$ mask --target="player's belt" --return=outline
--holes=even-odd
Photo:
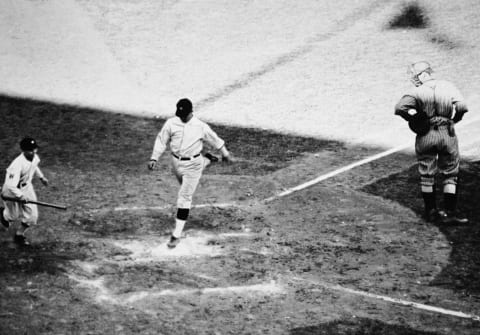
[[[185,161],[193,159],[201,155],[200,154],[200,153],[191,157],[180,157],[173,153],[172,154],[173,156],[178,159],[182,161]]]

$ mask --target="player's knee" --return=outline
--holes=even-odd
[[[191,208],[192,200],[192,198],[180,196],[177,202],[177,208]]]
[[[177,216],[176,214],[177,219],[182,220],[187,220],[189,215],[189,208],[178,208],[177,211]]]

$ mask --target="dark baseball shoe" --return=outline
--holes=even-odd
[[[29,246],[30,244],[27,240],[25,236],[23,235],[17,235],[17,233],[14,237],[14,242],[19,245],[22,246]]]
[[[470,224],[470,223],[469,219],[463,216],[458,213],[452,212],[443,212],[444,214],[441,219],[440,223],[447,225],[466,225]]]
[[[3,212],[4,212],[4,208],[0,208],[0,219],[1,223],[4,227],[8,229],[10,226],[9,220],[8,222],[4,217]]]
[[[430,211],[426,211],[424,215],[424,218],[426,222],[432,223],[436,223],[440,220],[441,220],[442,215],[446,215],[445,212],[441,211],[439,211],[436,209],[431,209]]]
[[[172,235],[170,238],[169,242],[167,244],[168,247],[171,248],[171,249],[176,247],[180,242],[180,238],[177,238]]]
[[[204,156],[212,162],[218,162],[219,160],[219,158],[215,156],[210,153],[205,153],[205,155]]]

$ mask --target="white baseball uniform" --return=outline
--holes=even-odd
[[[4,184],[2,188],[2,195],[7,197],[22,198],[34,201],[38,200],[32,183],[32,178],[36,175],[41,178],[45,178],[38,166],[40,162],[38,155],[35,155],[32,161],[27,160],[23,153],[14,159],[6,170],[6,175]],[[29,225],[36,224],[38,217],[38,212],[37,205],[33,204],[25,204],[9,201],[4,201],[5,210],[4,211],[4,216],[7,221],[14,221],[18,220]]]
[[[172,165],[173,171],[181,185],[178,193],[177,204],[177,208],[191,208],[193,195],[197,187],[203,171],[210,161],[201,155],[204,141],[208,143],[215,149],[219,150],[224,146],[225,142],[211,129],[209,125],[194,116],[186,124],[178,117],[173,117],[167,120],[158,134],[156,138],[151,159],[158,160],[165,150],[169,143],[172,154]]]

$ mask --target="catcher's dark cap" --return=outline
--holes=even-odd
[[[31,151],[38,148],[38,145],[35,139],[28,137],[24,137],[20,142],[20,147],[22,151]]]
[[[193,107],[192,103],[189,99],[185,98],[178,100],[176,107],[176,115],[179,117],[184,117],[191,113],[193,111]]]

